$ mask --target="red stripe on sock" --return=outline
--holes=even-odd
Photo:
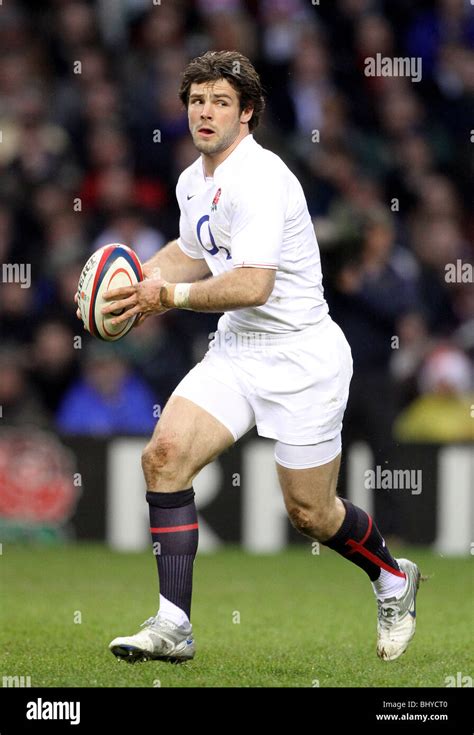
[[[178,526],[168,527],[159,527],[155,528],[151,527],[150,530],[151,533],[161,533],[180,532],[198,529],[198,523],[193,523],[195,524],[190,524]]]
[[[360,542],[361,545],[364,545],[371,532],[373,523],[372,518],[371,516],[367,514],[368,518],[368,528],[363,538]]]
[[[405,573],[395,569],[391,567],[362,546],[361,543],[355,541],[350,539],[345,543],[349,545],[352,549],[351,553],[357,552],[364,556],[378,566],[395,575],[402,578],[406,578]]]
[[[368,520],[368,528],[363,538],[359,543],[360,545],[364,545],[371,532],[373,524],[373,522],[371,516],[367,514]],[[357,549],[353,549],[347,554],[350,555],[357,551]]]

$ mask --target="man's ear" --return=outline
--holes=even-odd
[[[252,117],[253,115],[253,106],[242,111],[240,117],[240,122],[243,123],[248,123]]]

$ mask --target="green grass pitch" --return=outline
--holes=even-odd
[[[118,554],[96,544],[45,548],[4,545],[0,561],[0,683],[3,676],[30,676],[31,686],[94,687],[445,687],[447,676],[472,675],[473,558],[448,559],[425,549],[391,548],[394,555],[412,557],[432,579],[422,584],[418,598],[418,631],[406,654],[394,662],[380,662],[375,655],[376,604],[366,574],[324,547],[313,556],[311,542],[276,555],[254,556],[232,547],[210,555],[198,555],[195,567],[192,619],[197,647],[196,660],[179,665],[153,661],[131,665],[116,660],[106,647],[113,636],[136,633],[140,624],[157,610],[156,562],[152,554]]]

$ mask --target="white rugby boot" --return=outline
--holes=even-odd
[[[118,637],[111,641],[108,648],[118,658],[132,663],[137,661],[160,660],[175,663],[191,660],[195,654],[195,646],[192,634],[192,625],[179,626],[158,614],[146,620],[142,625],[143,630],[132,636]]]
[[[416,625],[416,597],[420,580],[424,580],[417,565],[409,560],[405,559],[397,559],[399,567],[406,574],[406,583],[404,591],[400,597],[392,597],[377,601],[378,607],[377,640],[377,654],[382,660],[389,661],[395,660],[405,652],[415,633]]]

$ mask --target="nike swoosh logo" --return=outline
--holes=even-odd
[[[187,200],[188,200],[192,199],[195,195],[187,195]]]

